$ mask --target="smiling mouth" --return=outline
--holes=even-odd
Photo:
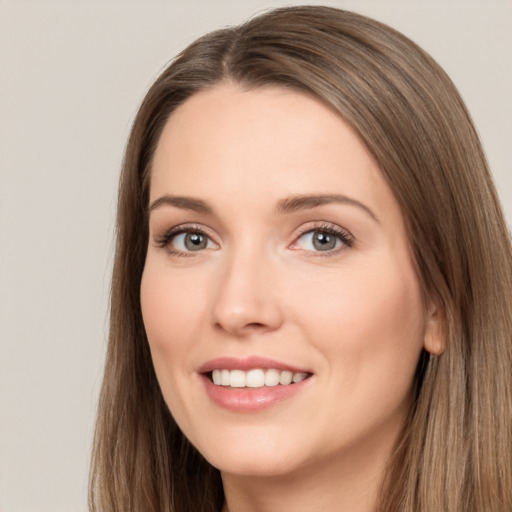
[[[287,386],[299,383],[309,378],[312,374],[307,372],[296,372],[279,370],[270,368],[271,369],[253,369],[246,371],[235,369],[231,370],[227,369],[215,369],[207,374],[214,385],[219,386],[235,388],[257,388],[281,386]]]

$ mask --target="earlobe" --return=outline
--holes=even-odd
[[[433,304],[429,308],[426,321],[424,340],[424,347],[426,351],[433,355],[439,356],[439,355],[443,354],[446,348],[445,333],[445,315],[442,309]]]

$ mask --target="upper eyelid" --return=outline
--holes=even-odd
[[[332,232],[338,235],[342,235],[351,240],[355,240],[354,235],[346,228],[334,223],[322,221],[313,221],[313,225],[300,226],[299,231],[295,236],[295,239],[305,234],[316,231],[325,231]]]
[[[201,224],[197,223],[183,223],[177,225],[170,228],[164,229],[157,231],[155,229],[154,238],[160,238],[164,236],[174,236],[184,232],[196,232],[203,233],[211,238],[211,229]]]
[[[300,233],[304,234],[308,232],[318,230],[318,231],[325,230],[332,230],[344,232],[348,234],[350,233],[349,230],[335,223],[324,221],[312,221],[305,223],[298,228]]]

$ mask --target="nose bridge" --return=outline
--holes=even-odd
[[[246,242],[229,251],[225,259],[222,263],[223,267],[219,275],[217,283],[217,291],[213,306],[213,321],[216,326],[231,334],[240,335],[256,330],[265,331],[278,329],[282,321],[282,317],[275,291],[275,284],[271,278],[273,271],[272,259],[268,252],[247,240]]]

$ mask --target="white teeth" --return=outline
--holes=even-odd
[[[230,376],[230,371],[225,369],[224,369],[222,370],[221,371],[221,385],[224,386],[230,386],[231,379]]]
[[[292,382],[293,378],[293,373],[290,371],[282,371],[280,375],[279,381],[281,385],[288,385]]]
[[[245,387],[246,383],[246,374],[244,371],[240,370],[232,370],[230,373],[230,386],[233,387],[241,388]]]
[[[294,373],[290,371],[282,371],[275,369],[270,369],[266,370],[260,369],[253,369],[246,372],[241,370],[216,369],[212,371],[212,380],[215,385],[237,388],[242,388],[246,387],[251,388],[271,387],[279,385],[289,385],[292,383],[298,383],[304,380],[308,377],[308,373],[302,372]]]
[[[217,370],[213,370],[212,375],[212,379],[214,384],[219,385],[221,385],[222,381],[221,380],[221,370],[215,369]]]
[[[264,386],[265,378],[264,371],[260,369],[256,369],[246,372],[246,387],[256,388]]]
[[[264,384],[269,387],[273,386],[277,386],[279,383],[279,378],[280,374],[278,370],[272,369],[270,369],[265,372],[265,379]]]

